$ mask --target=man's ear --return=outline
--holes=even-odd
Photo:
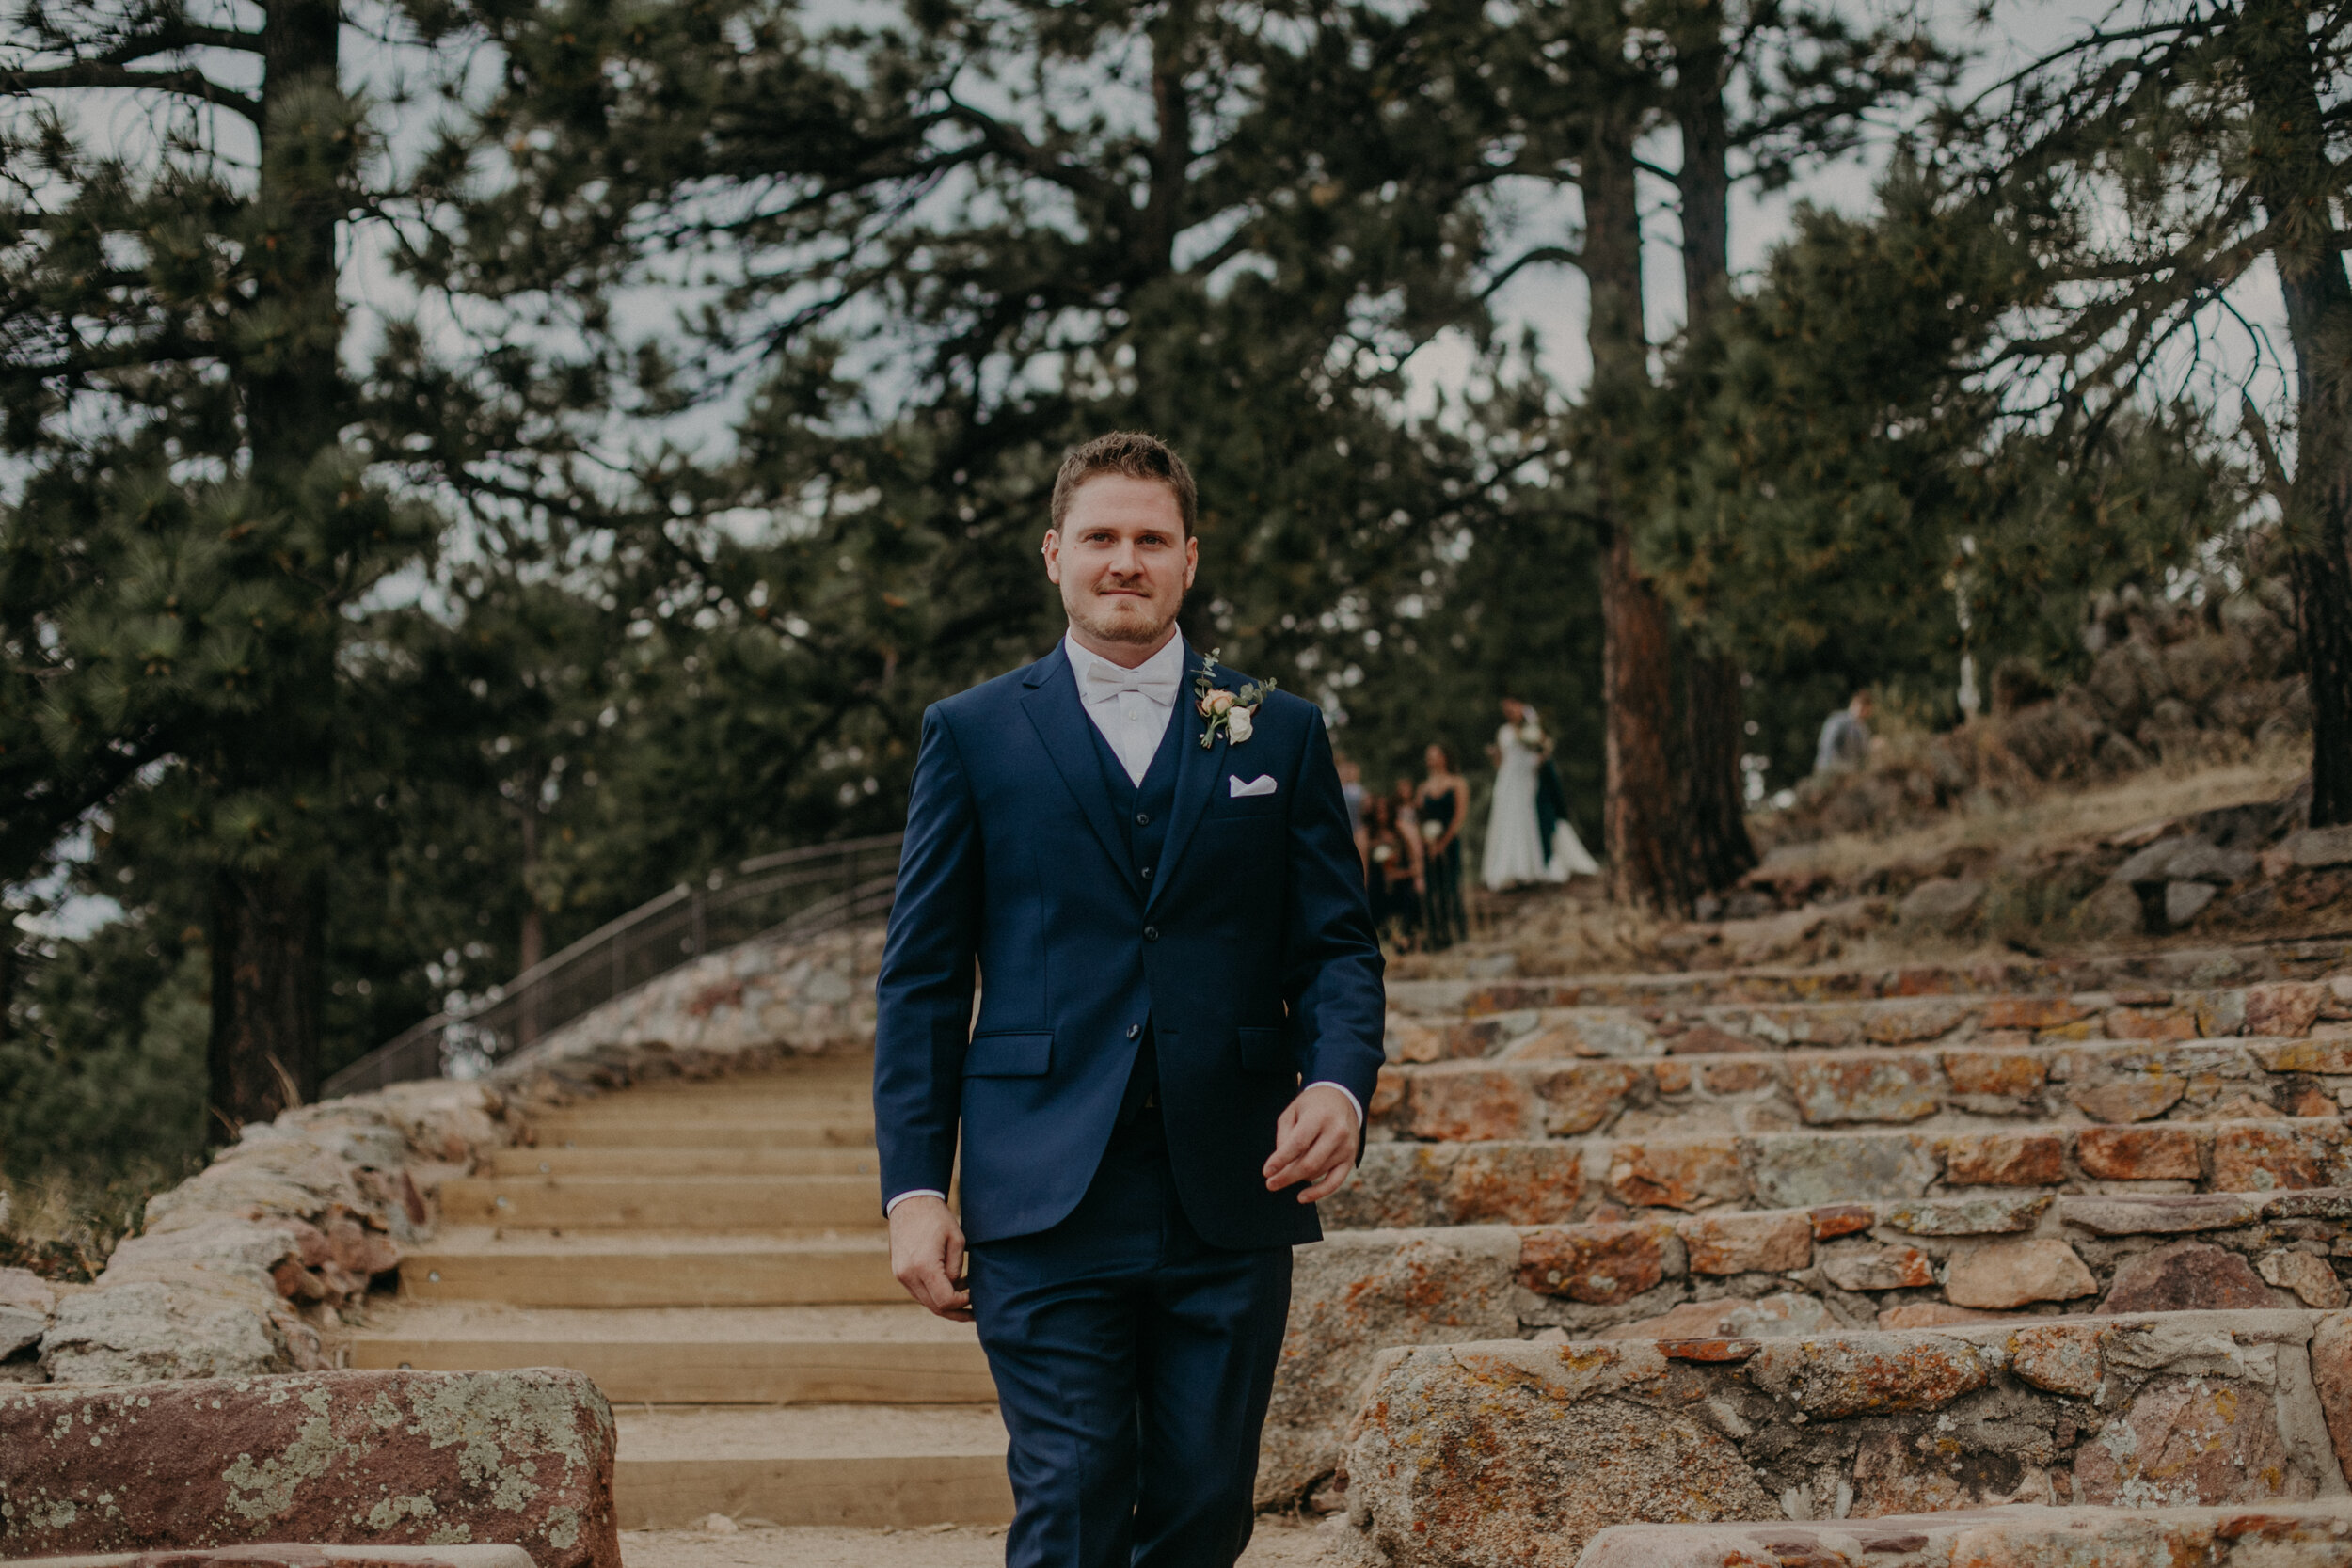
[[[1197,573],[1198,566],[1199,546],[1197,535],[1187,534],[1185,541],[1186,554],[1186,565],[1184,578],[1184,587],[1189,590],[1193,585]]]
[[[1041,548],[1049,582],[1058,586],[1060,582],[1059,559],[1060,543],[1057,530],[1049,529],[1043,536]]]

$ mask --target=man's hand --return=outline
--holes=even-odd
[[[963,1235],[946,1204],[936,1196],[917,1196],[906,1198],[890,1212],[891,1263],[894,1275],[916,1301],[940,1317],[958,1322],[973,1322],[969,1291],[958,1282],[964,1272],[965,1245]]]
[[[1300,1203],[1312,1203],[1332,1193],[1344,1181],[1352,1169],[1358,1138],[1355,1111],[1346,1095],[1327,1084],[1308,1087],[1290,1103],[1277,1122],[1277,1147],[1263,1167],[1268,1191],[1279,1191],[1301,1181],[1310,1183],[1297,1196]]]

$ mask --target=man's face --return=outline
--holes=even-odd
[[[1062,528],[1046,532],[1042,548],[1048,578],[1059,587],[1065,610],[1083,641],[1156,649],[1165,640],[1197,572],[1198,541],[1184,535],[1177,498],[1167,483],[1108,472],[1088,479],[1072,496]]]

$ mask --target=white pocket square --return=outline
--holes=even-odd
[[[1245,784],[1238,776],[1229,776],[1229,798],[1261,797],[1273,795],[1277,790],[1277,782],[1271,775],[1264,775]]]

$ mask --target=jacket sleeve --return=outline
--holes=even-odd
[[[948,1190],[956,1154],[963,1062],[974,998],[982,876],[982,846],[972,790],[948,725],[935,705],[926,713],[911,794],[896,891],[878,982],[874,1106],[882,1200],[917,1189]]]
[[[1283,982],[1304,1083],[1333,1082],[1354,1093],[1359,1105],[1369,1108],[1385,1054],[1384,962],[1370,914],[1361,867],[1321,711],[1311,707],[1310,729],[1294,795],[1289,836],[1289,913]]]

